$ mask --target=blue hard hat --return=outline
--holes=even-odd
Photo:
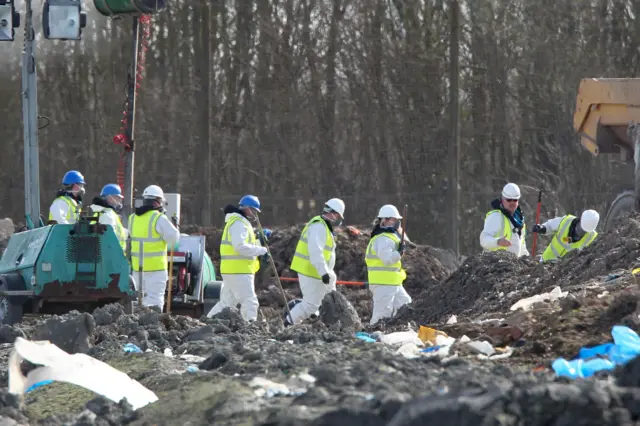
[[[240,207],[249,207],[261,212],[260,207],[261,205],[259,200],[256,196],[252,195],[245,195],[240,199],[239,204]]]
[[[62,184],[66,186],[72,185],[75,184],[85,184],[84,176],[79,172],[74,170],[73,170],[67,172],[64,176],[62,180]]]
[[[117,184],[106,184],[102,189],[100,196],[105,197],[111,195],[119,196],[119,197],[123,198],[122,196],[122,192],[119,185]]]

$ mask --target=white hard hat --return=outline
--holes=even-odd
[[[592,232],[596,229],[599,222],[600,217],[598,212],[590,209],[591,210],[585,210],[582,214],[580,220],[580,225],[582,229],[586,232]]]
[[[402,219],[402,217],[397,209],[394,205],[388,204],[381,207],[378,213],[378,218],[391,218]]]
[[[502,191],[502,197],[505,199],[514,199],[519,200],[521,196],[520,188],[514,183],[509,183],[504,186],[504,187]]]
[[[164,200],[164,195],[163,191],[159,186],[155,185],[149,185],[143,192],[143,198],[149,199],[152,198],[159,198],[163,200]]]
[[[325,203],[325,205],[329,207],[336,212],[344,219],[345,204],[341,199],[337,198],[332,198]]]

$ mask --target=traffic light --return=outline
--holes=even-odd
[[[100,14],[107,16],[122,15],[129,15],[152,14],[156,13],[166,8],[166,0],[94,0],[94,5]]]
[[[45,39],[78,40],[81,38],[82,28],[86,28],[87,15],[81,11],[81,0],[45,0],[42,18],[43,20],[43,31]]]
[[[0,41],[14,41],[15,29],[20,26],[20,14],[15,11],[14,2],[13,0],[0,0]]]

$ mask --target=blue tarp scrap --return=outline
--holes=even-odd
[[[562,376],[572,378],[582,378],[589,377],[599,371],[613,370],[616,366],[625,364],[640,354],[640,338],[637,333],[625,326],[617,325],[613,327],[611,332],[614,342],[591,347],[585,347],[581,348],[576,358],[570,361],[563,358],[558,358],[552,363],[552,367],[558,376]]]

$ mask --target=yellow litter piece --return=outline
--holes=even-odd
[[[640,267],[638,268],[636,268],[632,270],[632,275],[635,276],[639,274],[640,274]]]
[[[424,342],[428,342],[435,345],[436,340],[436,336],[440,335],[445,337],[449,337],[446,333],[429,327],[424,326],[420,326],[418,333],[418,337]]]

